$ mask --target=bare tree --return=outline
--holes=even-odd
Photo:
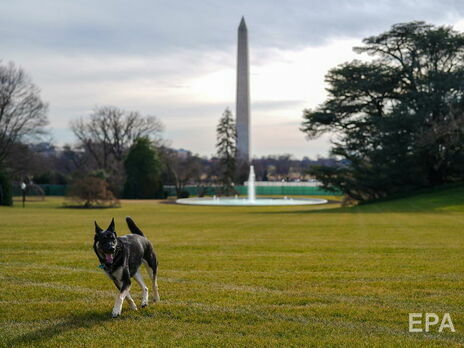
[[[200,182],[201,170],[201,159],[197,156],[193,155],[189,152],[181,152],[167,148],[163,148],[161,154],[168,173],[169,180],[175,187],[177,197],[182,198],[184,189],[187,184],[194,184]]]
[[[113,106],[96,107],[93,112],[87,120],[82,118],[71,123],[71,129],[80,142],[84,147],[92,156],[100,169],[111,170],[111,165],[110,161],[122,162],[125,152],[132,144],[135,139],[142,137],[147,137],[156,143],[161,141],[161,133],[163,129],[162,123],[154,116],[142,116],[139,112],[133,111],[126,111]]]
[[[13,144],[22,140],[27,137],[32,137],[44,133],[44,127],[48,124],[47,115],[48,105],[41,100],[39,88],[34,85],[29,77],[21,68],[17,68],[12,62],[6,65],[0,65],[0,164],[4,160]]]

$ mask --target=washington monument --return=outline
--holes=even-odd
[[[242,17],[238,30],[237,64],[236,106],[236,122],[237,144],[237,158],[243,161],[250,162],[250,135],[249,131],[250,115],[250,103],[249,80],[249,64],[248,45],[247,28],[244,18]]]

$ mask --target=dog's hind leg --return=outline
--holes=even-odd
[[[150,278],[152,280],[153,294],[153,302],[159,302],[160,298],[158,290],[157,275],[157,264],[156,259],[153,253],[150,253],[152,254],[143,261],[145,265]]]
[[[140,272],[140,270],[139,270],[135,273],[134,278],[140,286],[142,289],[142,300],[141,305],[142,307],[146,307],[148,304],[148,288],[145,284],[142,276]]]
[[[152,282],[153,280],[153,288],[154,296],[153,301],[155,302],[159,302],[160,300],[160,298],[158,290],[157,275],[155,271]]]

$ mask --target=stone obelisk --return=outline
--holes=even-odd
[[[249,68],[248,41],[247,28],[244,18],[242,17],[238,30],[237,64],[236,106],[236,120],[237,142],[237,158],[249,164],[250,158],[250,135],[249,131],[250,115],[250,103],[249,80]]]

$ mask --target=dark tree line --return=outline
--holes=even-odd
[[[464,179],[464,35],[448,27],[437,27],[420,22],[394,25],[388,32],[364,39],[364,46],[355,48],[355,52],[368,54],[376,58],[369,62],[355,61],[343,64],[329,71],[326,76],[329,98],[315,110],[305,110],[302,130],[310,139],[327,132],[336,132],[337,140],[333,141],[332,154],[346,160],[347,165],[335,167],[315,166],[311,171],[326,187],[340,189],[352,198],[362,201],[384,197],[397,193]]]

